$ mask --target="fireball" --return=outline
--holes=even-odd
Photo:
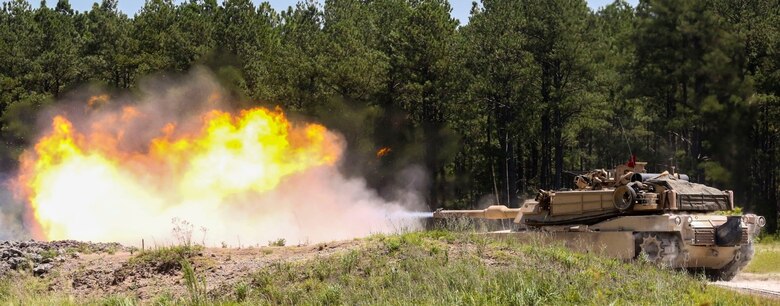
[[[85,125],[77,125],[65,115],[54,116],[50,128],[33,147],[22,155],[17,184],[29,206],[30,216],[37,228],[36,238],[49,240],[72,239],[105,241],[129,241],[139,238],[149,227],[156,227],[170,217],[187,217],[201,221],[217,218],[219,222],[211,222],[217,227],[228,227],[231,220],[215,215],[222,211],[241,211],[230,207],[247,203],[234,199],[264,193],[274,189],[288,177],[318,167],[331,167],[339,160],[342,148],[335,134],[318,124],[293,124],[280,109],[253,108],[234,113],[217,110],[206,111],[191,122],[168,122],[139,148],[126,145],[135,129],[153,115],[140,108],[126,107],[118,111],[101,116]]]

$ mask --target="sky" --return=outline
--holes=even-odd
[[[460,21],[461,24],[467,24],[470,10],[472,4],[472,0],[449,0],[452,7],[452,16]],[[130,16],[134,15],[143,6],[144,0],[119,0],[119,9]],[[95,2],[100,2],[100,0],[70,0],[71,6],[78,11],[86,11],[90,9]],[[299,0],[268,0],[268,1],[276,11],[285,9],[296,4]],[[594,10],[612,3],[615,0],[587,0],[589,7]],[[41,1],[38,0],[28,0],[33,6],[37,7]],[[52,6],[56,5],[57,0],[48,0],[47,5]],[[638,0],[627,0],[633,6],[636,6]],[[252,0],[257,4],[264,2],[261,0]],[[181,0],[175,0],[175,2],[184,2]],[[223,1],[217,1],[220,3]]]

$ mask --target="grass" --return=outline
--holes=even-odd
[[[108,295],[103,297],[80,300],[75,300],[74,298],[63,293],[49,291],[50,280],[43,278],[36,277],[28,273],[20,273],[0,280],[0,304],[5,305],[113,305],[137,305],[138,301],[133,298],[120,295]]]
[[[182,282],[189,290],[182,298],[166,294],[145,302],[159,305],[182,304],[263,305],[322,304],[363,304],[402,305],[413,304],[466,305],[587,304],[741,305],[770,304],[776,301],[749,296],[708,285],[705,281],[683,272],[660,269],[648,263],[629,263],[573,252],[559,246],[545,246],[503,238],[491,238],[484,235],[443,231],[428,231],[393,235],[375,235],[364,239],[365,244],[360,248],[298,262],[278,262],[252,273],[246,277],[206,292],[205,282],[186,261],[178,261],[183,271]],[[129,305],[140,302],[123,296],[112,296],[97,300],[78,301],[47,291],[47,280],[26,276],[20,280],[10,279],[0,283],[0,304],[81,304]],[[132,260],[149,265],[156,261],[166,262],[170,259],[188,253],[174,247],[141,253]]]
[[[205,303],[207,298],[207,289],[205,278],[200,277],[196,274],[192,265],[187,259],[181,259],[181,265],[183,269],[183,276],[189,297],[188,304],[193,305],[200,305]]]
[[[268,243],[269,246],[285,246],[286,242],[287,241],[283,238],[281,238],[276,240],[270,241]]]
[[[435,231],[371,237],[369,248],[301,263],[279,263],[252,275],[243,299],[250,304],[290,305],[295,304],[356,304],[368,301],[377,304],[464,304],[475,305],[498,304],[504,305],[549,304],[654,304],[680,305],[700,304],[721,305],[749,305],[771,302],[709,286],[702,280],[694,278],[685,273],[660,269],[648,264],[628,264],[615,260],[575,253],[563,248],[518,243],[511,240],[489,238],[479,235]]]
[[[153,266],[158,273],[172,273],[170,272],[181,270],[183,266],[182,261],[186,260],[202,251],[204,247],[197,245],[180,245],[176,246],[171,246],[159,247],[141,252],[129,260],[130,265],[140,265]]]
[[[41,257],[44,259],[54,259],[58,254],[57,250],[53,249],[48,249],[50,250],[45,250],[40,253]]]
[[[755,254],[752,260],[744,270],[745,272],[756,273],[780,273],[780,241],[776,240],[767,241],[765,240],[755,245]]]

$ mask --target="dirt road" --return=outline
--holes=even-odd
[[[780,300],[780,274],[774,273],[759,274],[742,272],[735,277],[732,281],[726,282],[713,282],[714,285],[727,288],[733,289],[744,292],[774,298]]]

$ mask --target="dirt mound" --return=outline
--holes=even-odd
[[[715,301],[731,305],[771,304],[770,300],[755,296],[748,296],[712,286],[687,274],[670,271],[645,262],[626,263],[570,251],[560,246],[543,245],[468,233],[429,231],[386,236],[377,235],[362,239],[306,246],[229,249],[173,246],[131,253],[127,251],[80,253],[76,256],[65,256],[46,274],[37,277],[27,270],[11,271],[0,280],[0,303],[28,305],[90,304],[99,305],[239,304],[297,305],[302,304],[360,304],[370,301],[379,304],[584,304],[591,303],[644,304],[651,295],[658,304],[711,304]],[[616,284],[626,290],[606,290],[602,288],[615,288]],[[647,279],[653,280],[653,286],[647,286]]]
[[[96,244],[68,241],[66,242],[8,242],[15,247],[2,248],[14,250],[7,252],[18,258],[16,250],[20,250],[22,258],[40,258],[32,269],[46,264],[46,273],[35,274],[47,278],[49,290],[73,297],[79,300],[104,297],[108,295],[122,295],[136,298],[142,301],[162,296],[180,297],[187,291],[176,247],[160,248],[143,252],[116,244]],[[330,255],[339,251],[360,248],[359,241],[343,241],[306,246],[267,247],[236,249],[220,248],[197,248],[186,254],[186,258],[191,264],[198,276],[203,278],[209,291],[220,288],[231,287],[251,273],[258,271],[274,263],[304,261]],[[21,270],[8,269],[8,273],[29,273]],[[51,252],[52,256],[36,255]],[[15,277],[12,275],[5,275],[2,277]],[[86,252],[79,252],[79,247]]]

